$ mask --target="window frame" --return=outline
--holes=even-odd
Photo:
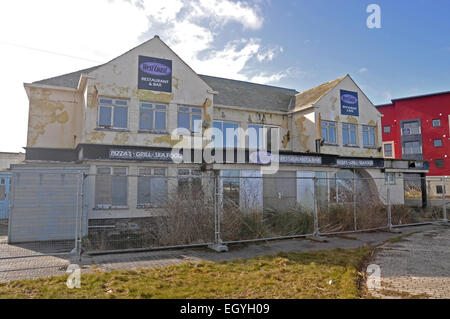
[[[272,131],[270,130],[273,128],[277,130],[278,138],[280,138],[280,127],[275,125],[270,125],[254,123],[248,123],[247,125],[247,129],[248,149],[256,150],[254,149],[266,151],[271,150],[271,142],[272,138],[271,133],[270,134],[270,139],[268,138],[268,134],[266,134]],[[251,127],[258,127],[257,139],[257,143],[256,148],[251,145],[250,144],[250,136],[248,130]],[[261,135],[261,131],[262,129],[262,133],[266,133]],[[261,141],[262,145],[259,145]]]
[[[413,120],[415,121],[406,121],[402,123],[401,132],[401,136],[406,135],[404,136],[418,135],[422,134],[421,125],[421,123],[417,120]],[[409,134],[405,134],[404,132],[405,128],[406,127],[404,126],[410,124],[417,124],[418,133],[413,133],[411,129],[412,128],[409,128],[410,132]]]
[[[338,145],[337,128],[337,122],[333,121],[321,120],[321,139],[325,145],[334,145],[334,146]],[[329,133],[331,128],[334,128],[334,142],[330,142],[329,139]],[[326,133],[326,137],[324,140],[323,131],[324,127],[325,128],[327,135]],[[329,125],[331,124],[332,126]]]
[[[433,139],[433,145],[435,148],[439,148],[443,147],[443,140],[441,139]],[[437,140],[438,141],[440,141],[440,145],[436,145]]]
[[[443,193],[443,185],[435,185],[436,194],[438,195],[442,195]],[[440,191],[438,191],[438,187],[440,187]]]
[[[358,146],[358,129],[356,124],[348,123],[342,123],[342,140],[343,146],[348,146],[353,147]],[[350,142],[351,132],[351,128],[354,128],[354,131],[355,143],[348,143],[344,143],[345,138],[344,137],[344,130],[348,131],[347,132],[347,138],[349,142]],[[346,130],[345,127],[345,126],[347,126]]]
[[[148,101],[141,101],[143,100],[139,101],[139,132],[165,133],[167,133],[168,109],[168,104],[150,102]],[[141,127],[141,122],[142,110],[151,110],[152,112],[152,128],[149,129]],[[156,126],[156,120],[158,111],[160,113],[164,113],[164,129],[157,129]],[[147,104],[152,106],[151,107],[147,106],[143,106],[143,104]],[[164,107],[164,109],[161,108],[159,110],[158,107]]]
[[[202,132],[203,116],[203,111],[202,107],[193,106],[179,105],[177,109],[177,128],[179,129],[183,128],[184,129],[188,129],[191,135],[196,134],[201,134]],[[180,124],[180,113],[189,115],[189,128],[181,127]],[[193,124],[193,115],[200,115],[200,123],[201,121],[200,127],[198,132],[194,131]],[[187,111],[185,111],[181,109],[190,109]],[[195,110],[197,111],[192,111]]]
[[[436,119],[432,119],[432,125],[433,129],[435,127],[441,127],[442,123],[440,118]],[[435,121],[439,121],[439,125],[435,125]]]
[[[434,163],[435,168],[443,168],[445,167],[445,163],[444,159],[436,159],[435,158]],[[439,160],[439,163],[442,163],[442,166],[438,166],[437,163]]]
[[[128,130],[129,124],[129,100],[127,99],[116,98],[104,97],[98,97],[97,110],[97,128],[103,129],[120,130]],[[115,121],[115,108],[126,108],[126,127],[120,127],[114,125]],[[100,125],[101,111],[102,107],[105,108],[110,108],[110,117],[109,121],[110,125]],[[102,100],[111,100],[111,104],[104,103]],[[118,105],[117,101],[127,102],[125,105],[119,104]]]
[[[375,149],[377,146],[377,141],[376,126],[366,125],[362,125],[363,146],[365,148]],[[368,137],[368,142],[369,144],[365,144],[364,139],[364,135],[367,131]],[[370,144],[370,142],[371,133],[373,133],[373,144]]]
[[[388,141],[390,142],[383,142],[383,157],[386,158],[395,158],[394,146],[394,142],[392,141]],[[385,150],[385,146],[387,145],[391,145],[391,154],[392,152],[391,156],[387,156]]]
[[[423,150],[420,141],[407,141],[409,142],[404,142],[404,144],[402,148],[402,154],[405,155],[419,155],[423,154]],[[407,149],[406,144],[411,144],[413,143],[418,143],[419,147],[419,152],[417,153],[406,153],[405,150]]]
[[[129,208],[128,204],[129,198],[128,193],[129,187],[128,178],[129,166],[119,166],[115,165],[111,166],[106,166],[100,165],[96,167],[96,174],[94,194],[94,210],[114,210],[127,209]],[[125,195],[125,201],[126,201],[125,205],[113,205],[113,194],[112,196],[114,182],[113,179],[114,176],[126,176]],[[98,178],[100,176],[111,176],[110,187],[110,204],[98,204],[97,201],[98,200],[97,196]],[[109,170],[109,174],[102,174],[98,173],[100,169],[106,169],[107,167]],[[125,174],[115,174],[115,169],[125,169]]]
[[[395,173],[396,172],[385,172],[384,175],[385,180],[384,183],[386,185],[394,185],[396,184]]]
[[[239,147],[240,132],[239,127],[240,129],[240,124],[239,122],[231,121],[217,120],[213,120],[213,128],[217,128],[215,123],[219,123],[221,124],[221,128],[220,129],[222,133],[222,141],[219,147],[216,145],[215,136],[213,135],[214,138],[212,142],[214,148],[223,149],[234,149]],[[238,126],[234,129],[238,131],[238,135],[234,137],[236,138],[236,143],[233,142],[233,146],[228,146],[227,143],[228,143],[226,139],[226,133],[223,128],[224,127],[224,123],[232,124]]]
[[[167,167],[160,167],[154,166],[148,167],[142,166],[138,166],[137,171],[138,171],[137,184],[137,188],[136,209],[153,208],[161,208],[165,206],[161,204],[164,201],[160,202],[152,200],[152,182],[149,183],[150,187],[150,202],[139,202],[140,182],[140,178],[145,178],[154,179],[162,179],[165,183],[165,201],[167,201],[168,197],[168,179],[167,175],[168,169]],[[141,170],[146,170],[150,169],[150,175],[146,174],[141,174]],[[160,175],[155,173],[155,170],[164,170],[164,174]]]

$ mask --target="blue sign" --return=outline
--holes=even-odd
[[[359,116],[358,94],[357,92],[348,91],[344,90],[340,90],[341,113],[343,115]]]
[[[170,60],[156,58],[143,56],[139,56],[138,79],[138,89],[166,92],[172,92],[172,61]]]

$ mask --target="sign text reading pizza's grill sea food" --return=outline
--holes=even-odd
[[[338,166],[349,167],[371,167],[375,166],[375,164],[373,160],[353,159],[338,159],[337,158],[336,163]]]
[[[358,93],[356,92],[348,91],[344,90],[340,90],[340,92],[341,114],[344,115],[359,116],[359,112]]]
[[[156,58],[143,56],[139,56],[138,67],[138,89],[166,92],[172,92],[172,61],[170,60]]]
[[[181,154],[172,154],[171,152],[159,151],[147,151],[125,150],[109,150],[109,158],[112,159],[131,160],[154,161],[172,161],[175,157],[179,157],[183,158]]]

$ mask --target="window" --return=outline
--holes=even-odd
[[[194,107],[178,107],[178,128],[184,128],[188,130],[193,133],[201,133],[202,121],[202,109]]]
[[[357,144],[356,139],[357,134],[356,133],[356,125],[352,124],[344,124],[346,123],[342,124],[343,144],[346,145],[351,145],[353,146]]]
[[[438,168],[443,168],[444,166],[444,160],[442,159],[436,159],[435,162],[435,167]]]
[[[432,127],[441,127],[441,120],[439,119],[433,119],[432,122]]]
[[[414,142],[405,142],[404,145],[403,150],[403,154],[407,155],[416,154],[421,154],[422,152],[420,144],[420,142],[416,141]]]
[[[421,134],[420,126],[418,121],[413,121],[415,122],[409,122],[403,123],[402,134],[403,135],[410,135]]]
[[[433,140],[434,146],[435,147],[442,147],[442,140],[440,139],[435,139]]]
[[[182,196],[188,198],[198,197],[198,194],[200,194],[202,189],[201,184],[202,186],[201,179],[201,173],[199,169],[180,168],[178,171],[178,193]]]
[[[443,194],[443,186],[441,185],[436,185],[436,194]]]
[[[392,142],[390,143],[386,143],[383,145],[384,153],[384,157],[393,157],[393,144]]]
[[[167,106],[165,105],[146,103],[148,102],[140,102],[140,116],[139,129],[143,130],[166,131],[166,110]]]
[[[275,141],[275,140],[279,138],[279,127],[257,124],[248,124],[248,129],[249,149],[272,150],[272,145]]]
[[[332,144],[336,144],[336,123],[334,122],[322,121],[321,124],[321,129],[322,139],[325,143]]]
[[[385,126],[383,128],[383,132],[386,133],[390,133],[391,132],[391,128],[390,125]]]
[[[236,123],[220,121],[214,121],[213,125],[215,129],[220,130],[221,134],[217,136],[213,135],[213,142],[214,147],[223,148],[221,147],[236,148],[238,145],[238,136],[235,132],[240,126]]]
[[[363,125],[363,143],[364,147],[370,148],[374,148],[376,146],[375,144],[376,138],[375,134],[376,130],[376,127]]]
[[[126,100],[111,99],[105,98],[99,98],[98,115],[98,126],[101,127],[113,128],[126,129],[128,122],[128,101]]]
[[[128,187],[127,174],[127,167],[98,167],[95,182],[95,205],[97,209],[122,208],[126,208],[127,204],[127,191]]]
[[[167,189],[166,168],[153,168],[147,167],[145,168],[138,168],[138,187],[137,202],[138,208],[151,206],[155,207],[159,207],[164,206],[167,199]]]
[[[395,173],[392,173],[391,172],[383,174],[385,175],[385,184],[389,184],[391,185],[395,184]]]

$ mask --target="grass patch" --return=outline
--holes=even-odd
[[[104,272],[97,271],[93,273],[81,275],[81,289],[67,289],[66,284],[67,276],[30,280],[20,280],[7,283],[0,283],[0,298],[150,298],[154,299],[161,298],[287,298],[363,298],[360,289],[360,270],[372,251],[369,247],[355,249],[339,249],[298,253],[290,252],[241,260],[215,263],[211,262],[191,263],[159,268]]]

